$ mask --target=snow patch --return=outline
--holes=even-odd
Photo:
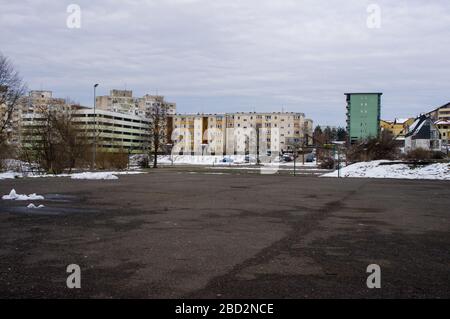
[[[17,194],[15,190],[16,189],[12,189],[8,195],[3,195],[2,198],[4,200],[44,200],[44,197],[40,195],[36,195],[36,193],[31,194],[27,195]]]
[[[12,179],[22,177],[22,174],[17,172],[13,172],[12,171],[8,172],[0,173],[0,180],[5,179]]]
[[[27,208],[32,209],[40,208],[44,208],[46,206],[42,205],[43,204],[37,206],[32,203],[31,202],[28,206],[27,204]]]
[[[418,179],[441,180],[450,180],[450,167],[448,163],[438,163],[422,166],[411,167],[405,164],[379,165],[382,163],[389,163],[389,161],[383,160],[377,160],[379,161],[362,162],[356,163],[340,169],[340,177],[373,178],[383,178],[406,179]],[[336,171],[322,175],[320,177],[338,177],[338,171]]]
[[[98,180],[115,180],[119,178],[111,172],[84,172],[82,173],[77,173],[70,175],[72,179],[79,179]]]

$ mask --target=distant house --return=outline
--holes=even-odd
[[[416,120],[410,127],[409,132],[405,136],[405,152],[407,152],[420,148],[427,150],[434,151],[441,151],[442,147],[442,142],[439,130],[431,118],[426,115],[422,115],[416,119]]]
[[[416,118],[397,118],[393,121],[385,120],[380,120],[380,125],[381,131],[389,131],[395,138],[400,137],[404,137],[405,135],[408,131],[410,126],[414,123],[415,119]]]
[[[415,122],[415,118],[397,118],[393,121],[385,120],[380,120],[380,127],[382,132],[386,132],[386,131],[391,133],[395,139],[397,145],[403,152],[405,145],[405,136],[408,132],[411,125]]]

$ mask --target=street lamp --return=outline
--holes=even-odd
[[[98,84],[94,84],[94,125],[94,138],[93,149],[92,166],[94,170],[95,168],[96,157],[97,141],[96,137],[97,133],[97,129],[96,110],[96,89],[99,84],[97,83]]]

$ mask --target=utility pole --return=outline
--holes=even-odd
[[[256,141],[257,145],[256,154],[256,164],[257,166],[260,165],[260,156],[260,130],[259,125],[256,125]]]
[[[99,84],[97,83],[98,84],[94,84],[94,140],[93,147],[92,164],[92,168],[95,169],[96,169],[96,159],[97,141],[97,137],[96,139],[97,132],[97,128],[96,109],[96,89]]]
[[[294,153],[294,169],[293,176],[296,176],[296,154],[297,152],[295,148]]]

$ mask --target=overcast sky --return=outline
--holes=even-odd
[[[89,1],[14,1],[0,0],[0,51],[12,59],[31,89],[49,89],[58,97],[68,97],[85,105],[93,105],[93,83],[100,83],[97,94],[104,95],[114,88],[132,88],[135,96],[157,92],[176,104],[179,112],[291,111],[303,112],[317,124],[345,125],[345,92],[382,92],[382,118],[413,116],[450,101],[450,1],[397,0],[375,1],[353,0],[330,1],[312,0],[162,0],[135,1],[129,0]],[[67,28],[67,5],[77,3],[81,9],[81,28]],[[381,28],[367,27],[368,4],[376,3],[381,10]]]

